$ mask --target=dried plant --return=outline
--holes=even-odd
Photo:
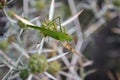
[[[101,5],[99,7],[98,4],[97,4],[98,0],[80,0],[81,1],[65,0],[65,1],[68,1],[68,4],[63,4],[64,1],[59,1],[59,0],[21,0],[21,3],[20,0],[16,4],[15,7],[10,8],[8,6],[11,5],[14,2],[14,0],[11,0],[8,2],[6,0],[2,0],[0,1],[0,8],[2,13],[5,15],[5,20],[9,20],[6,22],[6,25],[8,29],[7,31],[2,38],[0,38],[0,78],[1,80],[51,80],[52,78],[53,80],[85,80],[86,76],[97,71],[95,69],[92,69],[88,71],[85,71],[87,66],[89,66],[95,63],[92,60],[89,60],[84,53],[82,53],[82,50],[84,50],[89,41],[92,34],[92,35],[98,31],[98,32],[102,25],[105,24],[108,18],[114,17],[115,15],[109,16],[108,10],[113,8],[113,9],[117,7],[118,11],[120,10],[118,6],[119,6],[119,0],[104,1],[104,4],[102,4],[102,8],[101,8]],[[81,18],[82,16],[80,16],[85,14],[86,13],[86,10],[90,11],[89,10],[92,11],[92,15],[94,15],[94,18],[92,18],[87,20],[88,17],[87,16],[85,17],[86,19]],[[119,29],[118,28],[112,28],[112,29],[114,33],[116,33],[119,34]],[[87,28],[83,29],[82,26],[84,26],[84,20],[87,20],[87,24],[85,24],[85,26],[88,26]],[[69,15],[72,15],[73,16],[68,18]],[[47,17],[43,17],[43,16],[48,16],[48,20]],[[116,4],[116,1],[118,1],[118,4]],[[66,8],[66,5],[70,8]],[[62,10],[66,10],[67,12],[63,11]],[[111,75],[108,77],[111,78]],[[60,9],[62,7],[62,10]],[[68,12],[71,12],[71,13],[68,13]],[[66,13],[68,14],[66,15]],[[67,17],[68,19],[66,19]],[[64,17],[65,16],[65,18]]]

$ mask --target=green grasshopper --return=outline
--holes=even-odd
[[[52,20],[53,21],[48,21],[46,25],[42,24],[44,25],[41,25],[41,27],[35,25],[31,23],[27,20],[19,16],[14,13],[12,13],[14,17],[15,16],[18,20],[19,18],[19,22],[20,21],[27,26],[27,27],[32,28],[36,30],[39,30],[42,34],[43,32],[44,36],[49,36],[57,40],[64,41],[71,41],[72,39],[72,37],[66,33],[64,32],[63,31],[62,26],[61,28],[60,17],[58,17]],[[55,22],[56,19],[59,19],[60,31],[58,31],[56,27]],[[50,27],[51,25],[52,27],[53,28]],[[54,24],[54,25],[53,26],[53,24]]]
[[[24,24],[26,24],[24,26],[35,29],[35,30],[39,30],[40,32],[44,34],[44,36],[49,36],[57,40],[64,41],[71,41],[72,39],[72,37],[66,33],[65,32],[62,28],[61,25],[60,21],[60,17],[58,17],[52,20],[53,21],[48,21],[47,23],[47,21],[41,25],[41,27],[35,25],[31,23],[25,19],[13,13],[12,12],[13,16],[14,16],[18,19]],[[81,53],[80,55],[79,53],[75,51],[76,50],[72,48],[69,44],[70,43],[62,43],[64,47],[65,47],[69,50],[81,57]],[[59,19],[60,31],[57,30],[55,20],[58,19]]]

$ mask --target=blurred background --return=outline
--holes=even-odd
[[[81,10],[83,10],[83,11],[79,16],[79,17],[69,24],[65,26],[66,30],[69,34],[73,36],[73,42],[71,42],[71,45],[80,52],[88,59],[93,61],[93,64],[92,64],[88,66],[84,67],[84,74],[89,71],[93,71],[86,75],[83,79],[84,80],[120,80],[120,0],[55,0],[55,7],[54,18],[60,16],[61,23],[62,22],[63,22],[70,17],[74,15]],[[44,21],[44,20],[48,19],[49,14],[49,10],[51,2],[51,0],[7,0],[7,2],[11,2],[7,5],[4,4],[6,0],[0,0],[0,5],[4,6],[5,5],[5,9],[8,14],[8,17],[2,10],[1,8],[0,13],[0,53],[1,51],[5,53],[6,53],[6,55],[14,60],[16,60],[20,55],[18,51],[17,51],[11,46],[9,45],[13,42],[17,42],[21,44],[20,45],[24,44],[24,48],[27,50],[32,49],[35,43],[36,44],[41,38],[37,31],[27,31],[23,32],[24,34],[20,36],[23,41],[24,42],[20,42],[18,35],[19,32],[20,34],[20,30],[18,25],[10,22],[8,18],[13,18],[9,13],[9,11],[12,11],[21,16],[26,18],[29,20],[39,16],[41,17],[32,23],[34,23],[38,25],[40,24],[40,21]],[[0,79],[4,78],[3,77],[3,71],[5,75],[9,69],[8,67],[2,67],[1,65],[0,74],[1,76]],[[80,64],[75,64],[76,68],[75,70],[80,77],[82,76],[81,72],[81,68],[79,71]],[[64,76],[60,76],[63,78],[60,80],[78,80],[76,79],[71,79]],[[68,60],[71,61],[73,56],[69,55],[71,56],[67,56]],[[78,43],[82,41],[82,45]],[[20,80],[18,79],[10,79],[13,80]],[[70,73],[68,72],[70,71],[66,70],[64,71]],[[46,46],[49,47],[46,42]],[[0,64],[3,64],[2,60]],[[44,79],[47,80],[52,80],[50,79]],[[63,64],[65,63],[60,62]]]

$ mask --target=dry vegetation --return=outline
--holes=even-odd
[[[120,80],[120,22],[120,0],[0,0],[0,80]]]

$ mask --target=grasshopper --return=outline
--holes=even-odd
[[[64,32],[63,31],[62,26],[61,28],[60,17],[58,17],[52,20],[53,21],[48,21],[46,25],[42,24],[44,25],[41,25],[41,27],[33,24],[31,23],[27,20],[21,17],[14,13],[12,13],[13,15],[14,16],[20,21],[27,26],[27,27],[32,28],[36,30],[38,30],[43,34],[45,35],[43,36],[48,36],[53,38],[57,40],[64,41],[71,41],[72,39],[72,37],[66,33]],[[59,19],[60,29],[59,31],[57,30],[56,25],[52,25],[57,23],[54,22],[56,21],[54,20]],[[51,26],[54,28],[49,27]]]
[[[21,17],[14,13],[12,13],[14,17],[15,17],[24,24],[26,24],[24,26],[35,29],[35,30],[39,30],[40,32],[44,34],[44,36],[48,36],[60,41],[71,41],[72,39],[72,37],[66,33],[65,34],[65,30],[64,32],[61,26],[60,19],[60,17],[58,17],[54,19],[51,21],[45,22],[45,24],[42,24],[41,27],[33,24],[31,23],[27,20]],[[62,45],[73,53],[77,54],[80,58],[80,64],[83,65],[82,58],[86,59],[87,62],[88,60],[84,57],[85,56],[81,54],[83,53],[79,53],[73,48],[71,46],[68,42],[64,42],[66,43],[62,43]],[[57,30],[55,20],[58,19],[59,19],[60,31]]]
[[[23,26],[27,27],[32,28],[36,30],[39,30],[42,34],[43,32],[44,36],[49,36],[57,40],[62,41],[71,41],[72,39],[72,37],[66,33],[65,32],[62,28],[61,25],[60,21],[60,17],[58,17],[49,22],[50,21],[47,22],[46,20],[45,24],[42,24],[41,27],[35,25],[31,23],[27,20],[13,13],[12,12],[13,16],[14,16],[18,19],[24,24],[26,24]],[[74,50],[76,49],[74,49],[69,45],[67,44],[69,43],[63,43],[62,45],[72,52],[76,54],[80,57],[81,57],[81,53],[80,55],[79,53]],[[57,19],[59,19],[60,31],[57,31],[57,29],[55,25],[57,23],[53,22]],[[51,27],[52,25],[52,29]]]

